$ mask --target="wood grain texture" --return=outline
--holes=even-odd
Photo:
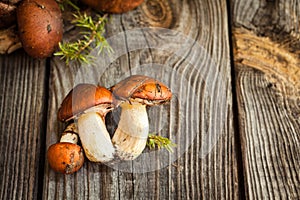
[[[240,198],[253,199],[299,199],[300,190],[299,161],[300,106],[299,33],[300,5],[298,1],[290,0],[285,1],[231,0],[231,6],[233,26],[234,58],[236,77],[235,81],[238,104],[239,132],[241,141],[236,141],[233,118],[232,97],[226,0],[211,1],[205,0],[146,0],[139,8],[126,14],[111,16],[106,35],[116,52],[111,56],[99,56],[95,65],[81,66],[75,63],[66,67],[60,59],[54,58],[48,63],[30,58],[21,51],[17,51],[10,55],[0,56],[0,114],[1,118],[0,145],[0,199],[236,199]],[[56,174],[50,168],[44,156],[48,147],[59,140],[60,134],[66,125],[57,121],[56,112],[62,100],[72,87],[78,83],[85,82],[99,84],[109,87],[131,74],[144,74],[158,79],[171,87],[174,97],[170,104],[158,107],[148,108],[151,131],[170,138],[179,145],[173,152],[145,150],[143,155],[135,161],[112,166],[88,162],[84,166],[78,173],[71,175]],[[112,136],[117,125],[120,109],[108,114],[106,120],[108,129]],[[65,40],[73,39],[79,31],[66,23],[67,34]],[[242,151],[244,177],[239,177],[240,163],[237,159],[240,147]],[[238,189],[244,185],[246,194]],[[241,147],[235,145],[240,143]]]
[[[38,194],[39,184],[42,184],[41,178],[39,178],[40,168],[41,154],[43,154],[42,147],[44,144],[45,133],[43,132],[45,129],[45,95],[47,94],[46,87],[47,82],[46,73],[46,65],[44,61],[40,61],[30,58],[22,52],[17,52],[12,55],[0,57],[0,104],[0,115],[1,117],[0,122],[1,126],[0,137],[0,199],[36,199]]]
[[[236,81],[239,109],[239,117],[242,148],[243,152],[246,196],[250,199],[259,199],[263,198],[274,199],[299,199],[300,189],[299,162],[300,150],[299,146],[300,120],[300,100],[299,96],[300,92],[299,44],[299,1],[232,1],[233,19],[234,55],[237,77]]]
[[[204,198],[227,199],[237,199],[240,195],[238,188],[237,165],[232,116],[231,86],[226,1],[189,1],[173,0],[167,1],[147,0],[137,10],[121,15],[112,15],[107,28],[107,36],[115,52],[111,57],[98,57],[95,65],[81,66],[74,63],[68,67],[64,66],[63,62],[56,58],[51,60],[51,69],[47,136],[46,147],[58,141],[61,132],[65,125],[57,121],[56,112],[62,100],[72,87],[81,82],[93,83],[109,87],[131,74],[144,74],[158,79],[171,87],[175,95],[173,99],[169,105],[152,108],[148,108],[151,130],[170,138],[178,144],[173,154],[169,154],[165,151],[147,151],[135,161],[121,164],[110,167],[100,164],[86,162],[81,170],[75,174],[66,176],[54,173],[45,161],[44,199],[195,199]],[[118,117],[118,110],[109,114],[107,118],[107,126],[112,135],[117,125]]]
[[[264,74],[256,71],[242,69],[237,78],[237,82],[240,88],[239,97],[240,116],[241,126],[241,132],[243,139],[243,151],[245,166],[245,175],[247,195],[249,199],[260,198],[277,199],[281,198],[286,199],[298,199],[299,191],[299,136],[297,135],[299,128],[299,121],[289,115],[285,106],[278,104],[278,100],[273,89],[269,86],[270,82],[266,81]]]

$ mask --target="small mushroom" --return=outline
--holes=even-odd
[[[111,141],[111,139],[105,125],[105,115],[114,108],[113,101],[112,93],[105,88],[100,86],[96,86],[92,84],[79,84],[73,88],[65,98],[62,103],[58,111],[58,119],[64,122],[74,119],[77,124],[78,128],[78,134],[80,138],[86,156],[90,161],[97,162],[107,162],[111,161],[114,157],[115,149]]]
[[[170,89],[162,83],[152,78],[141,75],[134,75],[125,79],[114,86],[111,89],[121,108],[120,120],[117,129],[114,134],[112,141],[116,148],[117,154],[122,160],[133,160],[139,156],[145,148],[149,132],[149,124],[146,106],[158,105],[169,101],[172,96]]]
[[[71,174],[79,170],[82,166],[84,162],[84,154],[82,149],[78,144],[77,146],[78,138],[76,131],[73,130],[76,129],[74,123],[73,123],[68,126],[67,127],[61,137],[60,142],[52,145],[48,148],[47,155],[48,162],[50,166],[54,171],[59,172],[65,174]]]

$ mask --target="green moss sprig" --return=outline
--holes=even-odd
[[[171,141],[170,139],[157,135],[153,134],[149,134],[148,137],[146,145],[147,145],[149,149],[153,149],[157,147],[158,149],[165,148],[170,152],[172,153],[173,151],[173,147],[176,147],[176,144]]]
[[[75,60],[86,63],[90,63],[94,56],[89,55],[90,51],[95,48],[98,48],[98,54],[100,54],[105,48],[109,54],[113,51],[103,35],[105,31],[105,25],[107,21],[107,14],[103,15],[104,16],[97,15],[95,20],[90,16],[84,13],[84,15],[77,11],[77,14],[74,14],[74,19],[72,22],[75,26],[84,29],[80,32],[81,38],[74,42],[63,42],[59,43],[60,50],[53,55],[58,56],[65,60],[66,64],[68,65],[70,61]]]

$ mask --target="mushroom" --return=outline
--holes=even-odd
[[[63,25],[62,14],[58,4],[55,0],[24,0],[18,5],[17,12],[17,20],[19,36],[21,42],[23,47],[27,54],[35,58],[43,58],[50,57],[59,45],[63,35]]]
[[[118,102],[117,104],[121,106],[121,114],[117,129],[114,134],[112,141],[116,148],[116,153],[118,157],[123,160],[133,160],[139,156],[145,148],[149,132],[149,124],[146,106],[158,105],[169,101],[172,96],[170,89],[162,83],[152,78],[141,75],[134,75],[125,79],[114,86],[111,89]]]
[[[122,13],[130,11],[134,9],[140,5],[144,0],[113,0],[115,1],[109,0],[81,0],[83,3],[99,11],[111,13]]]
[[[107,162],[111,161],[114,157],[115,149],[111,141],[111,139],[105,125],[105,115],[114,108],[112,94],[110,91],[103,87],[90,84],[79,84],[73,88],[65,98],[62,103],[58,111],[58,119],[64,122],[74,119],[77,125],[78,129],[78,134],[80,138],[86,156],[90,161],[97,162]]]
[[[65,129],[63,133],[59,143],[54,144],[49,147],[47,153],[48,162],[50,166],[54,171],[59,172],[65,174],[71,174],[79,170],[82,166],[84,162],[84,154],[82,148],[78,145],[77,144],[78,140],[78,136],[77,136],[74,123],[72,123]]]

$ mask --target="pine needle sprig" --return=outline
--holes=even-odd
[[[149,134],[148,137],[146,145],[150,148],[148,149],[153,149],[157,147],[158,149],[165,148],[170,152],[172,153],[173,151],[173,147],[176,147],[176,144],[174,143],[169,139],[165,137],[160,136],[153,134]]]
[[[73,15],[74,19],[72,22],[75,26],[84,29],[80,32],[81,38],[74,42],[65,42],[59,43],[60,50],[53,55],[59,56],[66,61],[66,64],[73,60],[76,60],[80,62],[89,63],[93,58],[93,56],[89,55],[90,51],[94,49],[94,48],[98,48],[98,55],[105,49],[107,50],[107,53],[111,53],[113,51],[103,35],[105,31],[105,24],[107,21],[107,13],[102,17],[98,15],[96,20],[86,14],[87,13],[82,14],[79,12]]]
[[[67,8],[68,6],[72,8],[77,11],[78,11],[80,10],[78,6],[77,5],[77,1],[74,2],[74,3],[70,0],[56,0],[56,1],[58,4],[61,10],[64,11],[66,10],[66,6]]]

